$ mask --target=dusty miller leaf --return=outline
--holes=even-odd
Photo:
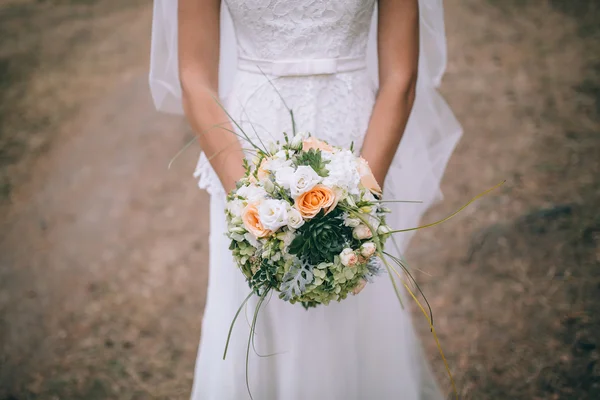
[[[297,262],[292,265],[287,273],[283,277],[280,287],[281,292],[280,296],[283,300],[288,301],[303,294],[306,290],[306,286],[312,282],[314,278],[312,271],[313,267],[309,264],[304,262],[303,263]]]

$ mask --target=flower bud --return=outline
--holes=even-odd
[[[366,225],[362,224],[360,224],[353,229],[353,237],[358,240],[362,240],[367,239],[372,237],[372,233],[370,229]]]
[[[356,265],[358,261],[358,257],[354,251],[350,248],[345,248],[340,254],[340,260],[343,266],[352,267]]]
[[[360,250],[362,256],[368,258],[370,258],[374,254],[376,250],[376,245],[372,242],[362,243]]]

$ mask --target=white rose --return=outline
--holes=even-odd
[[[368,242],[362,244],[360,249],[361,255],[365,257],[366,258],[370,258],[374,254],[376,250],[376,245],[372,242]]]
[[[370,229],[366,225],[362,224],[360,224],[353,229],[353,237],[358,240],[362,240],[367,239],[372,237],[372,233]]]
[[[290,183],[290,191],[293,197],[297,197],[306,192],[314,188],[317,184],[321,182],[322,178],[314,171],[312,167],[308,166],[299,166],[292,177]]]
[[[290,208],[288,211],[288,226],[293,229],[297,229],[301,227],[305,222],[300,213],[296,208]]]
[[[263,226],[265,228],[274,232],[278,230],[281,227],[287,224],[287,212],[288,204],[283,201],[273,199],[269,199],[261,202],[257,207],[259,219]]]
[[[292,180],[295,171],[293,167],[287,166],[289,167],[284,167],[279,169],[275,171],[275,179],[277,183],[278,184],[286,189],[290,189],[290,184]]]
[[[252,184],[247,186],[243,186],[237,190],[237,194],[242,197],[246,199],[249,203],[253,203],[262,200],[268,196],[264,188]]]
[[[358,257],[354,251],[350,248],[345,248],[340,254],[340,260],[342,264],[343,265],[349,267],[356,265],[358,261]]]
[[[292,139],[290,145],[291,149],[298,150],[302,149],[303,143],[309,136],[309,132],[298,132]]]
[[[362,222],[358,219],[356,218],[351,218],[348,216],[347,215],[344,219],[344,225],[348,227],[354,228],[358,226]]]

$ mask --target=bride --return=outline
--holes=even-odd
[[[250,398],[249,389],[256,400],[402,399],[407,400],[443,399],[414,334],[409,312],[400,305],[387,275],[379,277],[360,294],[338,303],[307,310],[274,297],[261,309],[256,327],[255,350],[251,350],[246,366],[246,346],[250,327],[243,316],[233,329],[227,358],[223,361],[223,350],[232,318],[250,290],[229,253],[224,213],[225,197],[243,173],[244,144],[231,131],[234,127],[216,98],[246,132],[271,141],[293,131],[289,110],[293,111],[297,130],[306,131],[335,145],[353,148],[367,160],[388,198],[423,201],[419,204],[395,203],[388,225],[398,229],[416,226],[425,210],[440,197],[439,183],[449,157],[462,132],[459,124],[436,90],[445,68],[446,54],[442,0],[155,0],[154,11],[150,81],[154,102],[160,110],[179,113],[184,112],[203,149],[196,173],[201,187],[210,192],[210,274],[192,400],[234,400]],[[398,237],[396,252],[406,249],[410,235]],[[255,302],[250,302],[245,311],[249,320],[254,310]]]

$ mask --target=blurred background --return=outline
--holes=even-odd
[[[151,103],[147,82],[152,3],[145,0],[1,0],[0,13],[0,400],[50,399],[186,399],[190,391],[203,307],[207,269],[208,196],[197,188],[192,174],[199,149],[194,145],[168,170],[167,163],[192,136],[181,117],[157,114]],[[445,216],[476,194],[506,179],[504,187],[476,203],[450,222],[418,234],[407,255],[413,266],[427,273],[416,273],[433,308],[439,335],[463,399],[600,399],[600,34],[600,3],[596,0],[446,0],[445,5],[450,60],[442,91],[463,124],[466,132],[449,165],[443,187],[447,198],[426,216],[427,222]],[[445,388],[450,387],[434,343],[420,315],[414,317],[436,373]]]

